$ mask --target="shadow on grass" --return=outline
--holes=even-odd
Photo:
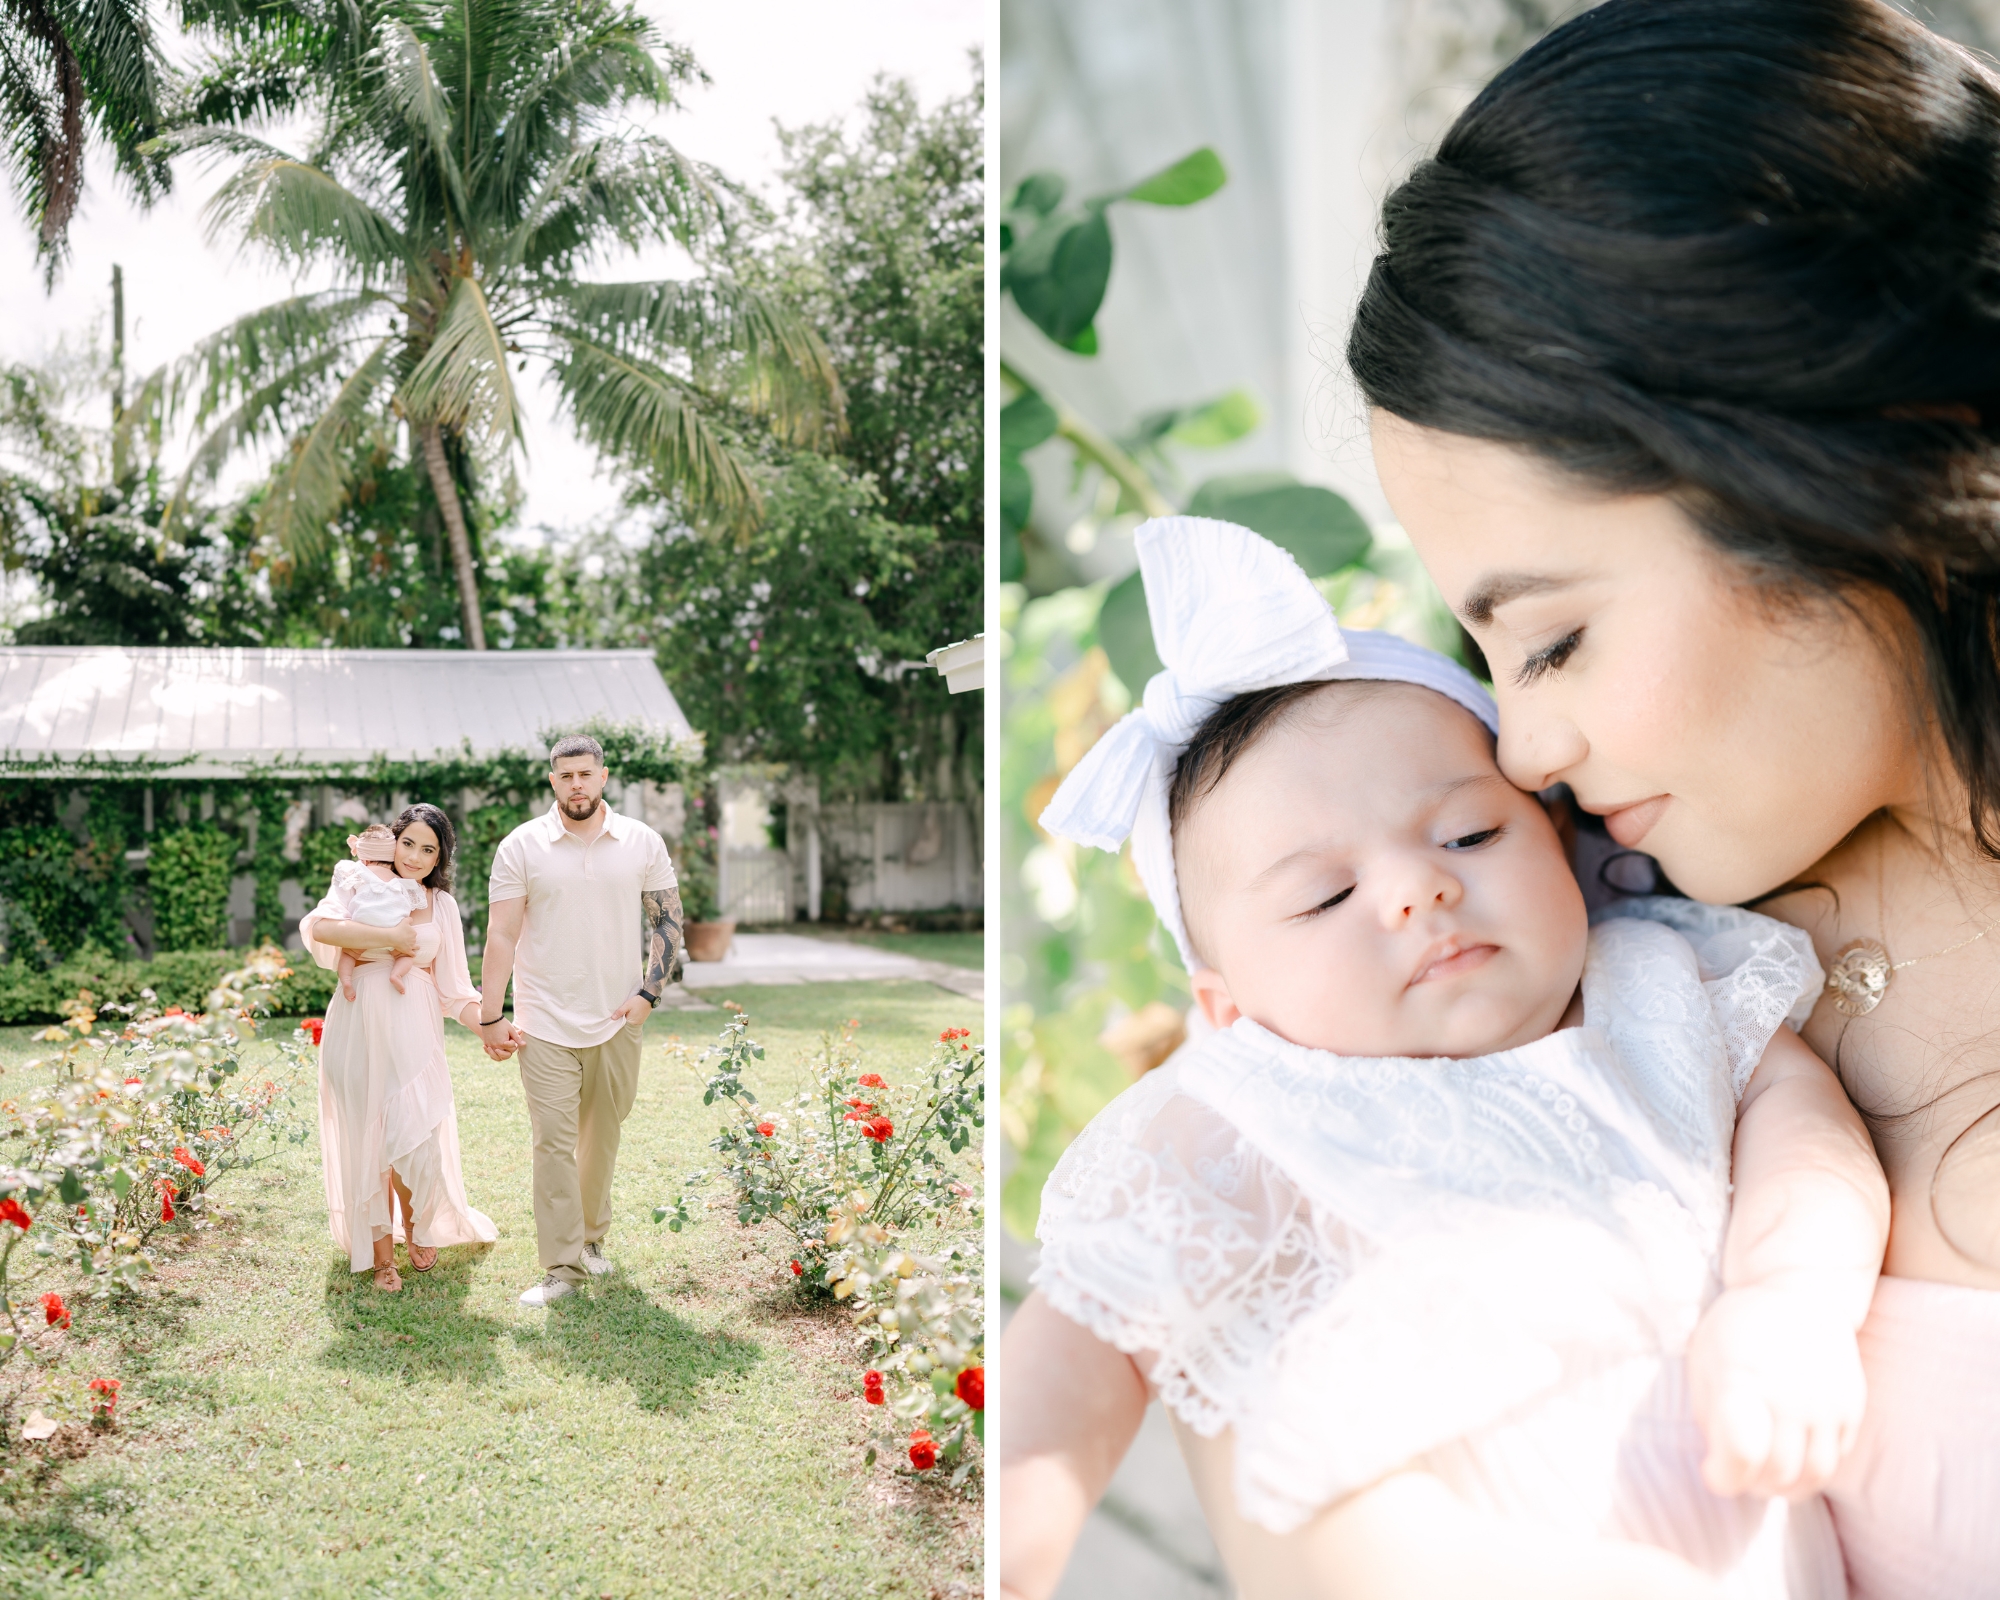
[[[343,1259],[329,1262],[325,1294],[326,1312],[336,1338],[318,1357],[323,1366],[408,1382],[448,1377],[479,1386],[496,1381],[501,1373],[496,1344],[506,1326],[495,1319],[463,1310],[475,1268],[488,1252],[487,1246],[442,1250],[436,1267],[427,1273],[403,1270],[401,1292],[383,1293],[374,1289],[370,1273],[352,1273]]]
[[[757,1343],[725,1334],[706,1333],[651,1300],[640,1289],[620,1276],[549,1306],[541,1330],[515,1330],[514,1337],[521,1349],[600,1383],[630,1385],[641,1410],[686,1414],[698,1404],[704,1389],[747,1374],[764,1353]]]
[[[0,1494],[0,1584],[26,1583],[27,1589],[8,1588],[10,1595],[34,1595],[68,1589],[64,1580],[92,1575],[118,1552],[92,1524],[112,1528],[120,1519],[129,1522],[139,1496],[119,1481],[102,1481],[79,1487],[46,1488],[46,1479],[39,1475],[30,1481],[10,1483]],[[48,1589],[36,1585],[36,1579],[48,1580]]]

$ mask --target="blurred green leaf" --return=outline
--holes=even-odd
[[[1291,552],[1309,578],[1322,578],[1364,557],[1373,539],[1365,521],[1341,496],[1323,487],[1299,483],[1282,474],[1231,475],[1209,480],[1198,489],[1186,508],[1188,514],[1242,524]]]
[[[1204,405],[1182,410],[1165,432],[1165,436],[1180,444],[1193,448],[1218,448],[1250,434],[1263,424],[1264,414],[1255,396],[1238,388]]]
[[[1074,349],[1091,326],[1108,284],[1112,260],[1111,235],[1101,208],[1094,208],[1079,217],[1052,217],[1011,251],[1002,269],[1002,284],[1031,321],[1055,343]]]
[[[1023,392],[1003,408],[1000,415],[1000,444],[1002,451],[1018,454],[1044,442],[1055,434],[1058,424],[1057,412],[1040,394],[1030,389]]]
[[[1150,678],[1163,668],[1153,644],[1141,575],[1136,570],[1108,591],[1098,617],[1097,636],[1115,674],[1137,701]]]
[[[1002,532],[1014,536],[1027,524],[1032,508],[1033,481],[1025,466],[1016,455],[1009,453],[1000,457],[1000,504]]]
[[[1065,179],[1057,173],[1041,172],[1027,176],[1017,187],[1009,203],[1009,209],[1027,210],[1046,217],[1059,205],[1066,188]]]
[[[1125,191],[1123,198],[1144,203],[1167,206],[1184,206],[1208,197],[1225,185],[1228,176],[1219,157],[1210,147],[1203,147]]]

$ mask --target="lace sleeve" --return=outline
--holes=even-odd
[[[1273,1350],[1287,1330],[1335,1291],[1345,1276],[1346,1240],[1318,1224],[1295,1187],[1242,1140],[1230,1123],[1179,1092],[1174,1063],[1153,1071],[1101,1112],[1063,1155],[1045,1187],[1038,1230],[1043,1255],[1033,1281],[1055,1309],[1115,1348],[1136,1356],[1163,1402],[1201,1435],[1212,1436],[1243,1416],[1265,1380]]]
[[[1779,1026],[1803,1027],[1824,985],[1824,973],[1804,931],[1753,911],[1669,897],[1648,897],[1622,902],[1605,915],[1659,923],[1679,933],[1693,949],[1699,977],[1721,1032],[1733,1094],[1739,1099]]]

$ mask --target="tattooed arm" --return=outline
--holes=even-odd
[[[662,890],[641,892],[641,902],[646,954],[644,973],[638,990],[618,1011],[629,1025],[642,1024],[681,966],[683,913],[677,886]]]
[[[647,944],[645,973],[640,986],[642,992],[657,997],[678,975],[683,965],[684,945],[682,905],[678,886],[641,893],[641,904]]]

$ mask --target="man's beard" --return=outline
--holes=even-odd
[[[587,820],[594,815],[600,803],[601,797],[588,797],[576,800],[559,800],[559,805],[564,814],[572,820],[579,821]]]

